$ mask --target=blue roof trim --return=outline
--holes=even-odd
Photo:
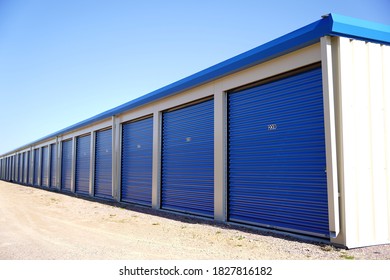
[[[332,27],[331,32],[328,34],[337,36],[348,37],[358,39],[363,39],[369,41],[383,44],[390,45],[390,26],[382,24],[359,19],[353,18],[348,17],[336,14],[329,15],[332,19]]]
[[[330,14],[317,21],[260,46],[236,56],[176,82],[126,103],[68,127],[23,146],[9,153],[11,153],[30,146],[36,143],[67,133],[103,120],[149,103],[190,89],[250,67],[310,45],[319,42],[320,38],[327,35],[339,36],[360,39],[390,45],[390,26],[357,19],[334,14]]]

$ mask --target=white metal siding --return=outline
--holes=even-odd
[[[336,70],[338,84],[335,88],[338,95],[338,134],[340,183],[343,230],[340,243],[344,243],[347,247],[356,247],[384,243],[388,243],[390,239],[390,47],[377,44],[343,38],[339,38],[334,46],[338,49],[339,64]]]

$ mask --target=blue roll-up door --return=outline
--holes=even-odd
[[[90,155],[91,155],[90,151],[91,135],[84,135],[86,136],[77,137],[76,154],[76,162],[75,187],[76,193],[85,195],[89,195],[90,171]]]
[[[22,167],[22,159],[21,154],[18,154],[18,167],[17,172],[18,170],[18,175],[17,182],[20,183],[21,183]]]
[[[20,158],[19,167],[19,183],[23,183],[24,182],[23,178],[24,180],[24,153],[20,153],[22,154],[19,154],[19,160]]]
[[[7,176],[7,180],[10,181],[12,180],[12,157],[11,155],[8,159],[8,169]]]
[[[123,201],[142,204],[151,206],[152,200],[152,166],[153,144],[153,118],[149,118],[124,124],[122,128],[122,159],[121,182],[121,200]]]
[[[39,181],[38,179],[40,175],[39,162],[40,159],[39,158],[40,156],[39,149],[35,149],[34,152],[34,165],[33,180],[33,184],[34,186],[38,186]]]
[[[10,181],[14,181],[14,156],[11,156],[10,161],[11,162],[10,169]]]
[[[95,161],[95,169],[94,192],[95,196],[98,197],[108,199],[112,199],[112,136],[112,129],[105,130],[96,132]]]
[[[20,181],[20,154],[19,154],[16,156],[17,160],[16,175],[16,182],[20,183],[19,179]]]
[[[51,187],[55,187],[56,185],[56,181],[57,163],[57,148],[56,144],[51,144],[50,147],[50,152],[51,150],[50,157],[50,181],[49,186]]]
[[[27,151],[26,156],[26,161],[25,163],[26,171],[25,175],[26,173],[25,182],[26,184],[30,184],[31,181],[30,180],[31,172],[30,171],[31,169],[30,164],[31,166],[30,161],[30,151]]]
[[[43,147],[42,150],[42,159],[41,163],[42,169],[41,167],[42,172],[41,181],[41,185],[47,187],[49,186],[49,181],[48,183],[49,177],[49,172],[48,168],[49,158],[48,147]]]
[[[214,133],[213,108],[214,104],[213,100],[208,100],[203,102],[175,110],[164,112],[163,116],[162,131],[162,176],[161,180],[162,188],[162,208],[212,217],[214,213],[214,166],[213,162],[214,156]]]
[[[5,180],[8,180],[9,168],[9,158],[6,158],[5,169],[5,173],[4,177],[5,175]]]
[[[228,131],[229,139],[228,152],[229,160],[228,165],[229,183],[228,214],[230,220],[279,228],[316,235],[328,236],[328,213],[325,144],[321,68],[311,70],[260,85],[256,87],[229,94],[228,101]]]
[[[72,140],[62,141],[62,151],[61,172],[61,189],[65,191],[71,191],[71,186],[72,166]]]

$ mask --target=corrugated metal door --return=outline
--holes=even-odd
[[[149,118],[124,124],[122,128],[122,159],[121,182],[121,200],[123,201],[142,204],[151,206],[152,201],[152,167],[153,145],[153,118]]]
[[[17,182],[20,183],[21,181],[21,175],[20,177],[21,173],[21,154],[18,154],[17,157]]]
[[[214,210],[214,166],[213,162],[214,156],[214,135],[213,108],[214,104],[213,100],[208,100],[203,102],[175,110],[164,112],[163,116],[162,133],[162,176],[161,180],[162,188],[162,208],[212,217]]]
[[[86,136],[77,137],[76,156],[76,172],[75,185],[76,193],[87,195],[89,194],[90,170],[90,149],[91,135],[84,135]]]
[[[7,176],[7,180],[10,181],[12,180],[12,156],[8,158],[8,169]]]
[[[24,183],[24,160],[25,156],[24,158],[24,153],[21,153],[20,156],[20,171],[19,169],[20,173],[19,180],[20,183]]]
[[[61,170],[61,189],[67,191],[71,191],[71,186],[72,166],[72,140],[62,141],[62,149]]]
[[[26,156],[26,164],[25,162],[26,168],[26,175],[25,182],[26,184],[30,184],[30,174],[31,176],[30,171],[30,151],[27,151]]]
[[[9,177],[10,163],[10,159],[9,156],[6,160],[6,180],[9,181]]]
[[[17,182],[20,183],[20,179],[21,167],[21,157],[19,153],[17,156]]]
[[[41,181],[41,185],[47,187],[48,187],[49,183],[48,181],[49,179],[49,172],[48,168],[49,158],[48,147],[43,147],[42,150],[42,160],[41,167],[42,165],[41,171],[42,169]]]
[[[38,186],[38,179],[40,175],[39,164],[39,149],[35,149],[34,152],[34,167],[33,180],[33,184],[34,186]]]
[[[252,88],[229,94],[228,101],[228,129],[229,135],[228,156],[229,186],[228,213],[230,221],[236,221],[263,225],[311,234],[325,236],[329,235],[328,224],[328,214],[325,145],[321,68],[307,71],[274,81]]]
[[[51,151],[50,156],[50,181],[49,186],[51,187],[55,187],[56,185],[56,180],[57,162],[57,148],[56,144],[51,144],[50,147]]]
[[[10,161],[9,156],[6,160],[6,180],[9,181],[9,175]]]
[[[14,168],[14,156],[11,156],[10,159],[10,180],[12,181],[14,180],[13,176]]]
[[[112,196],[112,129],[102,131],[98,131],[96,134],[95,160],[95,171],[94,192],[95,196],[102,198],[110,199],[114,198]]]

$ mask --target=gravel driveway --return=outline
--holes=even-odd
[[[239,259],[247,260],[254,259],[283,260],[288,259],[300,260],[317,259],[333,260],[356,259],[369,260],[373,259],[390,260],[390,245],[375,246],[350,250],[338,249],[330,245],[313,243],[277,234],[264,232],[237,226],[217,225],[212,222],[136,206],[119,207],[78,198],[54,192],[0,181],[0,260],[23,259],[72,259],[76,260],[87,259],[112,259],[116,260],[133,259],[145,260],[156,259],[182,260]]]

